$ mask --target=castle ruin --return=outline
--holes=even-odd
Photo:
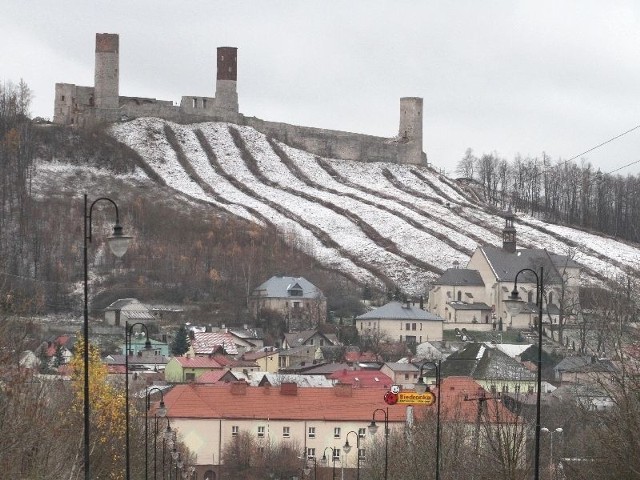
[[[64,83],[55,83],[54,123],[82,127],[98,123],[125,121],[140,117],[156,117],[179,123],[192,123],[208,121],[220,121],[249,126],[289,145],[324,157],[367,162],[382,161],[403,164],[427,165],[427,160],[422,148],[422,97],[405,97],[400,99],[399,135],[389,138],[318,128],[298,126],[245,116],[239,112],[237,88],[237,47],[218,47],[217,52],[217,68],[215,97],[182,96],[179,106],[170,101],[138,97],[119,96],[119,34],[97,33],[95,47],[95,75],[93,87]]]

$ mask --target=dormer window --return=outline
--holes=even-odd
[[[303,296],[303,290],[301,286],[297,283],[294,284],[289,286],[289,288],[287,289],[289,296],[295,296],[299,297]]]

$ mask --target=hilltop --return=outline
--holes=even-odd
[[[313,257],[324,267],[338,272],[361,285],[369,284],[384,289],[397,287],[409,294],[424,294],[425,287],[446,269],[457,265],[464,266],[478,244],[502,245],[503,217],[456,182],[425,166],[379,162],[367,163],[324,158],[290,147],[249,127],[217,122],[183,125],[152,118],[142,118],[112,125],[107,132],[135,153],[136,163],[133,173],[112,175],[124,182],[161,186],[186,208],[190,205],[244,220],[261,227],[273,227],[284,235],[290,245]],[[584,266],[584,282],[594,284],[624,274],[639,275],[640,250],[638,246],[565,226],[548,224],[530,216],[517,213],[518,247],[545,248],[552,252],[570,255]],[[60,180],[66,168],[59,158],[56,164],[40,162],[37,166],[36,183],[54,172]]]

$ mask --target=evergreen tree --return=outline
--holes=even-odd
[[[190,346],[189,341],[188,333],[186,327],[183,325],[181,325],[174,339],[171,344],[171,351],[174,356],[180,356],[187,352]]]

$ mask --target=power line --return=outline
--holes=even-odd
[[[640,124],[634,127],[599,144],[573,157],[565,161],[568,162],[574,160],[581,156],[594,150],[600,147],[612,142],[625,135],[640,128]],[[632,165],[630,164],[620,168],[624,168],[627,166]],[[634,162],[632,163],[638,163]],[[613,172],[608,172],[611,173]]]

